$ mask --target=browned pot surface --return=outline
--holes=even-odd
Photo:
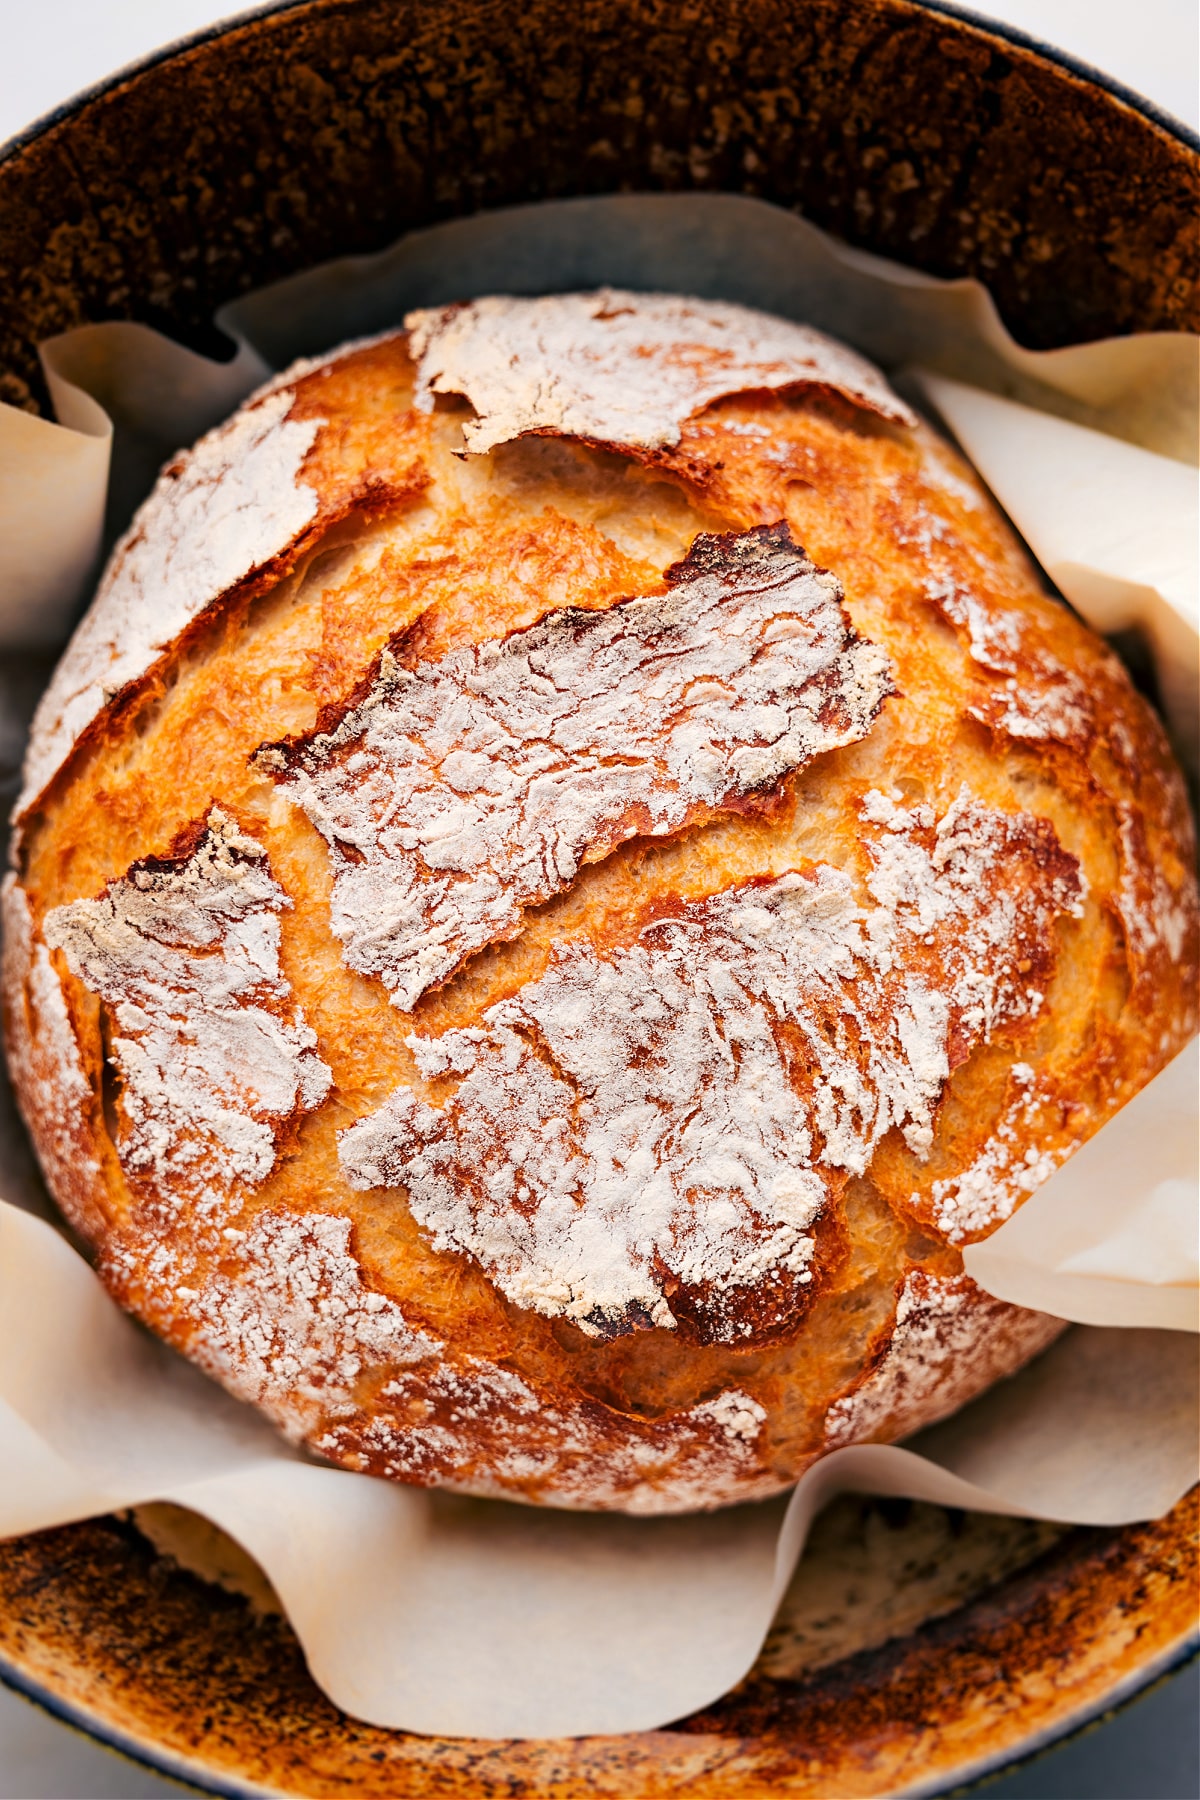
[[[693,1800],[945,1794],[1086,1722],[1187,1655],[1196,1628],[1196,1493],[1160,1522],[1117,1530],[1071,1529],[948,1513],[941,1508],[843,1498],[822,1518],[776,1629],[749,1678],[716,1705],[660,1731],[620,1737],[514,1742],[428,1738],[376,1729],[341,1714],[313,1684],[287,1622],[183,1571],[130,1525],[108,1518],[0,1544],[0,1671],[13,1683],[105,1741],[209,1792],[232,1795],[492,1797],[685,1796]]]
[[[795,209],[854,243],[940,275],[979,275],[1020,341],[1038,348],[1130,330],[1195,328],[1200,321],[1200,244],[1193,226],[1200,192],[1200,157],[1188,136],[1036,49],[913,0],[528,0],[518,8],[487,0],[295,0],[168,53],[72,106],[12,147],[0,165],[0,399],[39,404],[38,340],[88,320],[139,318],[211,349],[213,308],[246,289],[332,256],[378,249],[406,230],[485,208],[544,198],[632,190],[737,190]]]
[[[1033,45],[918,0],[618,0],[294,0],[165,53],[61,111],[0,155],[0,398],[37,410],[44,404],[36,343],[84,321],[138,318],[212,352],[214,308],[249,288],[336,255],[379,249],[407,230],[488,207],[618,190],[746,192],[797,210],[854,243],[939,275],[979,275],[1019,341],[1038,348],[1128,331],[1200,328],[1200,155],[1192,138],[1142,104]],[[843,1500],[825,1521],[756,1671],[719,1705],[659,1732],[613,1739],[505,1744],[428,1739],[373,1729],[342,1716],[313,1685],[285,1621],[183,1571],[128,1524],[103,1519],[0,1544],[0,1673],[53,1709],[166,1772],[226,1794],[755,1796],[937,1794],[1039,1748],[1123,1698],[1185,1656],[1195,1628],[1195,1496],[1157,1523],[1114,1531],[1060,1530]]]

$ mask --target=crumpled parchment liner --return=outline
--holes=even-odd
[[[345,1711],[379,1724],[447,1735],[544,1737],[651,1729],[717,1698],[747,1671],[761,1646],[816,1511],[836,1491],[897,1494],[972,1509],[1110,1526],[1160,1514],[1191,1484],[1198,1389],[1193,1341],[1179,1332],[1075,1329],[1028,1369],[906,1447],[852,1447],[825,1458],[786,1500],[661,1521],[574,1514],[438,1495],[311,1464],[290,1451],[268,1424],[148,1336],[114,1307],[86,1265],[47,1223],[0,1202],[0,1463],[13,1473],[0,1497],[0,1534],[32,1530],[151,1499],[167,1499],[209,1518],[248,1550],[271,1580],[304,1647],[313,1677]]]
[[[1200,1091],[1200,1054],[1195,1040],[1099,1133],[1086,1144],[991,1237],[964,1250],[964,1268],[984,1289],[1013,1303],[1094,1325],[1200,1331],[1200,1160],[1198,1155],[1197,1096]]]
[[[1026,1371],[904,1447],[853,1447],[825,1458],[787,1499],[690,1518],[647,1520],[568,1514],[423,1492],[316,1465],[120,1313],[62,1235],[42,1219],[16,1143],[0,1148],[6,1190],[23,1205],[0,1208],[0,1534],[18,1533],[149,1500],[172,1500],[214,1521],[257,1559],[283,1601],[317,1681],[344,1710],[387,1727],[489,1738],[648,1730],[710,1702],[744,1675],[756,1656],[817,1509],[846,1488],[1109,1526],[1162,1514],[1195,1479],[1196,1355],[1195,1147],[1196,1058],[1194,1045],[988,1241],[967,1252],[972,1275],[1000,1295],[1084,1322]],[[940,411],[1062,589],[1102,629],[1145,629],[1180,743],[1194,742],[1195,581],[1186,507],[1194,502],[1196,340],[1160,334],[1037,354],[1015,347],[978,284],[937,282],[837,245],[791,214],[734,196],[624,196],[517,209],[419,232],[379,257],[348,260],[265,289],[224,310],[219,321],[237,342],[235,360],[216,365],[137,325],[88,326],[42,349],[61,425],[0,408],[0,643],[13,647],[59,640],[98,558],[167,454],[228,413],[273,365],[398,322],[407,307],[490,291],[532,292],[610,283],[734,298],[826,327],[892,368],[920,363],[907,385]]]

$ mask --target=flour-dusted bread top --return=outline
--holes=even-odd
[[[477,455],[528,433],[549,433],[654,455],[677,447],[685,421],[720,397],[759,390],[827,389],[893,422],[912,425],[915,417],[872,365],[838,342],[808,327],[727,303],[605,289],[595,293],[531,299],[501,297],[413,312],[405,319],[417,368],[416,404],[428,410],[436,395],[459,395],[470,402],[476,416],[462,427],[465,449]]]
[[[696,540],[684,561],[665,570],[666,595],[623,601],[600,613],[562,609],[537,625],[455,651],[436,663],[403,667],[393,655],[365,698],[307,739],[260,753],[329,842],[335,882],[331,922],[353,968],[379,977],[406,1010],[480,948],[519,931],[522,910],[569,888],[581,867],[637,835],[669,836],[766,791],[819,755],[865,735],[890,688],[887,657],[849,628],[836,580],[813,567],[782,526]]]
[[[17,817],[35,802],[72,750],[208,609],[270,587],[342,518],[388,506],[407,490],[415,472],[370,416],[323,418],[315,406],[331,364],[317,358],[271,381],[232,418],[167,467],[114,554],[92,606],[59,665],[34,719]],[[429,411],[436,393],[462,393],[481,415],[464,433],[468,446],[478,453],[529,432],[544,432],[655,452],[677,446],[683,422],[719,397],[757,389],[827,388],[889,419],[912,424],[913,416],[869,362],[817,331],[737,306],[606,291],[537,300],[500,298],[415,313],[409,317],[417,406]]]
[[[828,1447],[909,1430],[944,1414],[1048,1343],[1059,1324],[983,1296],[961,1272],[961,1245],[989,1232],[1174,1053],[1194,1027],[1197,915],[1187,801],[1158,724],[1109,650],[1047,596],[972,474],[860,358],[797,326],[707,302],[609,293],[436,309],[394,334],[287,372],[167,472],[116,558],[39,714],[6,909],[4,984],[10,1065],[49,1180],[119,1300],[299,1439],[346,1467],[474,1492],[642,1512],[684,1510],[777,1492]]]
[[[430,1107],[408,1086],[341,1135],[340,1158],[350,1182],[363,1189],[404,1186],[415,1216],[439,1246],[467,1251],[511,1300],[599,1335],[685,1322],[700,1341],[748,1342],[800,1318],[817,1242],[811,1231],[849,1174],[864,1175],[878,1142],[895,1130],[918,1152],[927,1147],[950,1067],[993,1031],[1036,1008],[1052,959],[1054,917],[1079,908],[1079,873],[1040,821],[957,803],[937,822],[869,793],[864,808],[872,903],[863,908],[842,872],[829,866],[746,883],[668,910],[658,901],[632,943],[600,952],[571,942],[554,948],[546,974],[482,1014],[482,1025],[409,1040],[422,1077],[461,1077],[445,1106]],[[883,813],[886,831],[873,834],[867,821]]]
[[[291,903],[267,870],[263,848],[214,807],[200,827],[175,844],[162,864],[152,857],[109,886],[100,898],[57,907],[45,920],[46,943],[61,953],[68,970],[110,1007],[114,1028],[107,1051],[121,1084],[126,1130],[119,1142],[124,1172],[155,1200],[174,1193],[200,1216],[217,1215],[240,1185],[259,1186],[275,1166],[277,1146],[291,1124],[325,1100],[332,1078],[279,970],[280,913]]]
[[[129,698],[206,613],[268,590],[341,520],[394,504],[415,476],[412,467],[389,456],[370,417],[352,423],[327,421],[311,408],[311,382],[302,395],[286,377],[253,396],[236,415],[166,466],[153,491],[116,547],[94,601],[56,669],[33,721],[16,818],[35,802],[81,740],[87,741],[118,703]]]

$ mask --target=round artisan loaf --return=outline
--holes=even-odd
[[[412,315],[405,330],[288,372],[167,470],[121,546],[36,716],[6,904],[6,1038],[17,1091],[50,1184],[121,1304],[320,1453],[354,1470],[567,1506],[669,1512],[773,1493],[834,1444],[894,1437],[944,1415],[1047,1344],[1059,1322],[991,1300],[962,1274],[960,1246],[987,1234],[1172,1055],[1194,1028],[1197,916],[1187,799],[1158,724],[1109,650],[1050,597],[972,474],[859,357],[813,332],[730,305],[614,293],[489,301]]]

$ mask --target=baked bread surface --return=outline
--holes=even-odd
[[[5,1032],[17,1093],[51,1187],[120,1303],[327,1458],[371,1473],[560,1505],[661,1512],[776,1492],[829,1447],[897,1436],[944,1415],[1043,1348],[1061,1326],[983,1295],[962,1273],[961,1245],[986,1235],[1167,1061],[1195,1029],[1197,911],[1188,802],[1159,726],[1111,652],[1049,596],[973,474],[854,354],[798,327],[715,304],[609,293],[438,309],[398,333],[286,373],[166,472],[115,557],[36,721],[5,904]]]

